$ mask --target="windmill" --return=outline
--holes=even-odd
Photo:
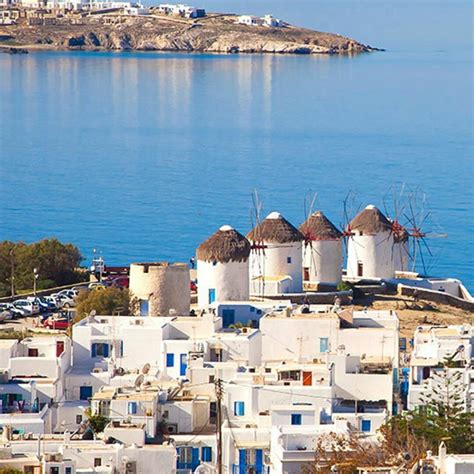
[[[301,232],[297,229],[278,212],[271,212],[262,221],[260,217],[262,206],[257,193],[253,194],[253,211],[251,215],[252,224],[255,224],[252,230],[246,235],[251,244],[252,267],[251,274],[252,281],[257,279],[260,283],[259,292],[263,298],[268,291],[275,295],[290,292],[300,293],[302,289],[302,244],[304,237]],[[269,290],[269,282],[271,283]]]
[[[435,257],[428,242],[429,239],[443,239],[448,237],[447,233],[441,231],[427,230],[431,227],[439,227],[434,221],[432,212],[426,209],[426,194],[418,189],[408,195],[408,200],[407,211],[404,215],[407,221],[406,225],[406,230],[411,240],[411,251],[412,271],[415,272],[418,257],[421,261],[424,274],[428,273],[427,272],[426,260],[423,252],[427,252],[430,257]]]
[[[318,194],[309,192],[304,202],[304,207],[306,219],[299,229],[304,237],[304,280],[313,282],[333,284],[338,284],[342,279],[342,262],[343,258],[342,247],[342,239],[343,235],[325,215],[322,211],[313,212],[314,205]]]
[[[257,189],[255,189],[252,194],[252,207],[250,211],[250,217],[252,232],[252,239],[249,239],[251,244],[251,271],[255,274],[255,265],[257,268],[257,275],[259,286],[260,299],[263,301],[265,296],[265,249],[266,247],[261,237],[261,213],[263,209],[263,205],[259,197]],[[255,279],[255,275],[252,279]]]

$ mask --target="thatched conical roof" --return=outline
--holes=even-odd
[[[294,242],[303,241],[305,236],[280,214],[277,212],[272,212],[259,224],[247,234],[247,238],[252,241],[259,242],[289,243]]]
[[[210,262],[228,263],[229,262],[242,262],[248,259],[250,252],[250,243],[244,236],[230,226],[223,226],[197,248],[196,255],[198,260]]]
[[[307,240],[337,240],[342,238],[342,234],[330,220],[320,210],[310,215],[306,221],[299,228]]]
[[[366,234],[376,234],[382,232],[390,231],[392,227],[391,223],[383,213],[379,209],[372,205],[368,205],[365,209],[360,212],[350,223],[350,230],[357,230]]]

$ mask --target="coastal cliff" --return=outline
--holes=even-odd
[[[161,15],[135,16],[92,15],[74,19],[66,18],[55,18],[53,24],[27,24],[25,20],[14,25],[0,26],[0,46],[13,46],[38,49],[101,50],[173,51],[225,53],[282,53],[305,54],[351,54],[372,51],[376,49],[348,38],[336,34],[319,32],[289,25],[278,27],[259,27],[236,24],[235,15],[211,15],[197,20],[173,19]]]

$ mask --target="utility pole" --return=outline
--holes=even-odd
[[[11,248],[10,252],[11,262],[10,260],[11,266],[11,273],[10,277],[11,281],[11,297],[13,298],[15,295],[14,275],[15,271],[15,265],[14,248]]]
[[[223,392],[222,381],[219,377],[215,381],[215,387],[217,403],[216,402],[217,408],[216,433],[217,439],[217,474],[222,474],[223,470],[222,469],[222,398]]]

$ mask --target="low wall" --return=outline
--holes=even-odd
[[[425,300],[456,307],[467,311],[474,312],[474,302],[471,302],[444,292],[426,289],[418,287],[417,288],[399,284],[398,287],[398,293],[402,296],[409,296],[414,297],[415,295],[419,298]]]

